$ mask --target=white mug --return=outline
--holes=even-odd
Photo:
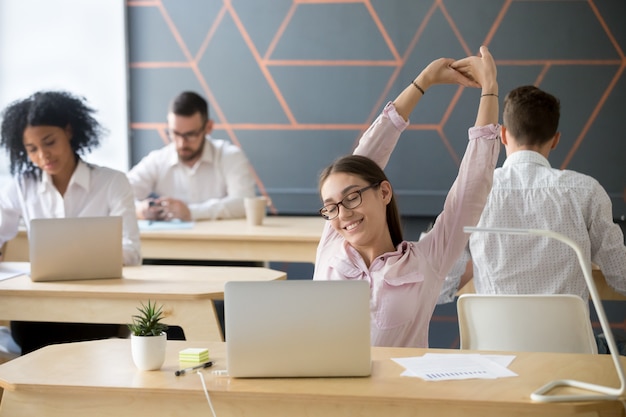
[[[244,198],[244,204],[247,222],[248,224],[253,226],[257,226],[261,225],[266,214],[268,202],[267,198],[262,196],[256,197],[250,197]]]

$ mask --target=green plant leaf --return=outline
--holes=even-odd
[[[152,303],[149,299],[147,304],[141,303],[141,306],[136,307],[139,313],[132,316],[132,323],[128,324],[127,325],[132,334],[136,336],[157,336],[169,329],[167,325],[161,322],[163,318],[163,305],[157,307],[156,302]]]

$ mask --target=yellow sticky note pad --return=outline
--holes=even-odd
[[[208,349],[204,348],[189,348],[179,351],[179,362],[205,362],[209,360],[209,353]]]

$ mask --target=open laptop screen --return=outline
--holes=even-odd
[[[369,305],[369,284],[365,281],[334,281],[290,280],[265,282],[227,282],[225,288],[225,314],[228,372],[232,377],[313,377],[366,376],[371,374],[370,318]]]
[[[112,278],[121,278],[123,263],[122,234],[122,216],[106,216],[104,217],[51,218],[32,219],[30,223],[29,238],[30,251],[31,277],[33,281],[78,280]]]

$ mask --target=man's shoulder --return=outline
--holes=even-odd
[[[559,180],[561,186],[570,188],[574,189],[591,190],[595,191],[599,189],[605,190],[601,185],[598,180],[591,176],[577,171],[564,169],[565,170],[556,170]]]
[[[210,137],[212,138],[207,138],[207,144],[212,147],[216,149],[222,150],[237,151],[241,151],[240,147],[232,143],[231,141],[223,139],[218,139],[214,138]]]
[[[213,160],[225,159],[247,160],[247,157],[241,147],[227,140],[221,139],[207,138],[207,142],[205,148],[205,156]]]
[[[85,163],[85,164],[91,172],[92,174],[100,177],[115,178],[126,178],[126,174],[122,171],[118,169],[91,163]]]
[[[547,166],[530,164],[522,169],[515,165],[503,166],[494,170],[494,182],[506,183],[515,179],[525,182],[536,182],[549,183],[554,186],[593,188],[600,186],[599,182],[592,176],[577,171],[566,169],[560,169]]]

